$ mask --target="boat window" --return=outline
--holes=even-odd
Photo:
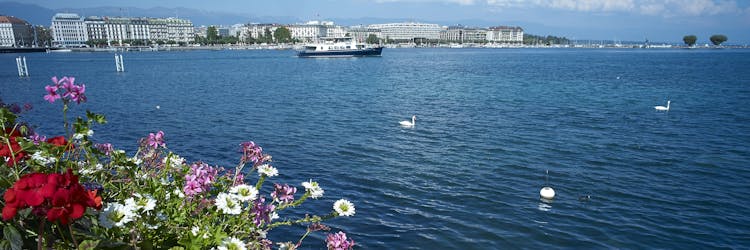
[[[350,46],[346,46],[347,50],[348,49],[352,48]]]

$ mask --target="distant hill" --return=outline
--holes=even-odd
[[[249,14],[210,11],[180,7],[172,8],[161,7],[149,8],[123,7],[110,6],[86,8],[72,8],[50,9],[37,5],[6,1],[0,3],[0,15],[11,15],[26,20],[35,25],[50,26],[53,14],[61,12],[71,12],[84,16],[107,16],[146,17],[176,17],[190,19],[195,26],[208,25],[230,25],[240,23],[269,23],[290,24],[308,21],[296,17],[282,16],[257,16]],[[515,25],[523,27],[527,33],[545,35],[554,30],[544,25],[531,22],[508,22],[500,23],[492,21],[477,19],[468,19],[443,21],[429,20],[412,20],[404,18],[381,18],[363,17],[361,18],[327,18],[337,24],[347,26],[365,24],[386,23],[416,21],[416,22],[435,23],[446,26],[459,24],[471,27],[487,27],[501,25]]]
[[[27,21],[32,24],[37,25],[51,26],[51,18],[57,11],[49,9],[36,5],[32,4],[28,4],[13,2],[0,2],[0,15],[8,15],[17,17]]]
[[[209,11],[186,8],[170,8],[160,7],[144,9],[145,8],[125,7],[113,7],[107,6],[103,7],[50,9],[34,4],[27,4],[15,2],[0,2],[0,15],[11,15],[25,20],[35,25],[40,25],[49,26],[55,13],[64,12],[69,12],[76,13],[83,16],[116,16],[139,17],[177,17],[189,19],[197,26],[204,25],[227,25],[239,23],[257,22],[270,23],[296,23],[302,21],[293,17],[280,17],[256,16],[233,13]]]

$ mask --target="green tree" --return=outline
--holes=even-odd
[[[211,26],[207,28],[207,33],[206,37],[208,42],[209,43],[213,44],[214,43],[219,39],[218,32],[217,28],[215,26]]]
[[[289,30],[285,27],[279,27],[274,31],[273,36],[276,42],[281,43],[286,43],[290,41],[291,41],[291,34]]]
[[[52,37],[50,29],[40,25],[34,27],[34,31],[36,34],[36,40],[37,46],[42,47],[47,47],[51,46],[52,42]]]
[[[367,38],[366,39],[366,43],[371,44],[373,44],[378,43],[379,39],[378,38],[375,34],[369,34]]]
[[[683,37],[683,39],[684,43],[688,46],[692,46],[696,43],[697,39],[698,38],[694,35],[687,35]]]
[[[267,43],[271,43],[273,40],[272,33],[270,29],[266,28],[264,32],[263,41],[263,42]]]
[[[716,35],[712,35],[710,38],[710,40],[713,44],[718,46],[719,45],[724,42],[728,40],[728,38],[724,35],[718,34]]]

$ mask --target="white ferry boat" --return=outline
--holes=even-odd
[[[383,47],[370,47],[364,44],[358,43],[350,37],[342,37],[338,38],[323,38],[318,42],[305,45],[302,50],[298,50],[298,57],[353,57],[376,56],[380,56],[382,52]]]

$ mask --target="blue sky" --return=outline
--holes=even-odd
[[[212,11],[229,12],[251,16],[288,16],[302,19],[371,18],[384,18],[408,21],[437,22],[443,25],[461,23],[470,24],[522,25],[528,33],[557,35],[577,39],[594,39],[640,41],[646,40],[673,42],[681,41],[682,36],[689,34],[697,35],[700,42],[708,42],[708,37],[713,34],[726,34],[732,44],[750,44],[750,0],[347,0],[276,0],[266,1],[232,0],[199,1],[191,0],[131,0],[127,1],[101,0],[76,0],[70,1],[48,0],[26,0],[22,2],[37,4],[50,8],[75,8],[115,6],[148,8],[153,7],[184,7]]]

